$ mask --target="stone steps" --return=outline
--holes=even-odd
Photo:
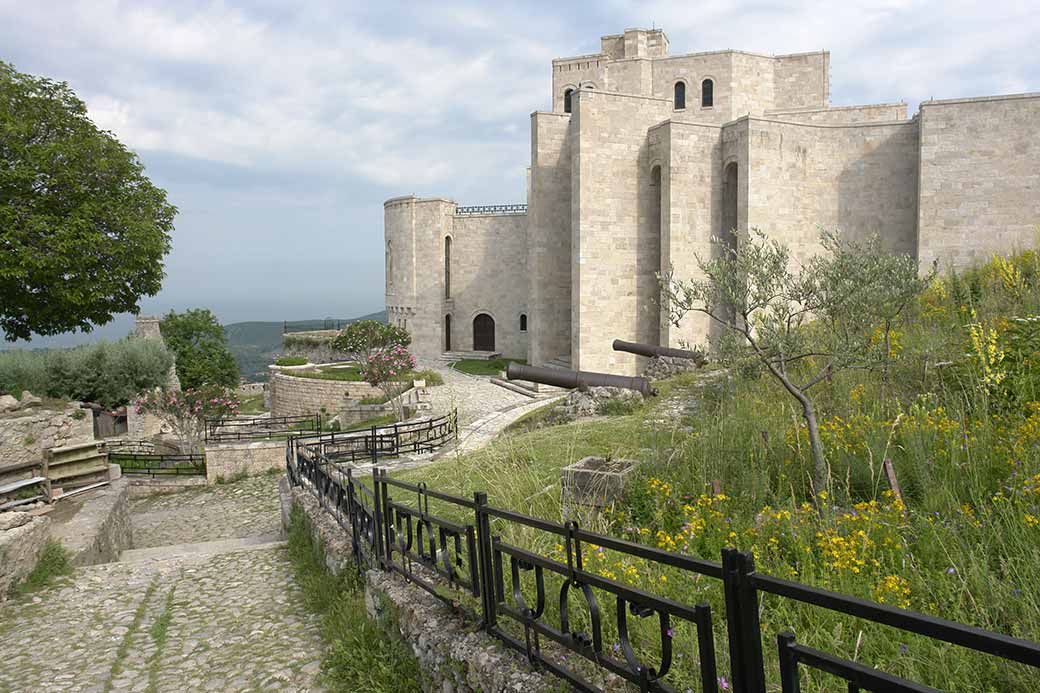
[[[571,360],[569,355],[560,355],[544,364],[544,367],[562,370],[572,370]]]
[[[440,361],[447,362],[453,362],[463,360],[491,360],[501,357],[501,352],[485,351],[476,351],[455,350],[444,352],[438,357]]]
[[[539,392],[532,387],[521,383],[525,381],[509,381],[493,377],[489,380],[494,384],[503,388],[531,398],[535,398],[539,396]]]
[[[260,535],[234,539],[227,539],[194,543],[178,544],[138,549],[123,550],[118,562],[125,563],[153,562],[203,556],[209,556],[240,551],[270,549],[283,546],[287,543],[277,534],[271,535]]]

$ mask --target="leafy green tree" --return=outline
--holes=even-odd
[[[720,361],[737,366],[753,365],[765,368],[799,404],[807,428],[814,465],[813,494],[825,489],[829,481],[829,469],[820,436],[816,412],[811,395],[812,388],[841,371],[885,366],[890,354],[888,339],[875,339],[877,329],[887,330],[904,317],[911,300],[923,290],[933,275],[920,278],[914,258],[885,252],[876,236],[865,243],[851,242],[830,231],[820,236],[824,252],[796,267],[788,247],[754,229],[750,237],[740,239],[736,248],[716,238],[714,258],[697,262],[704,279],[676,280],[671,273],[662,278],[662,298],[675,325],[691,311],[703,313],[724,329],[713,346]]]
[[[88,330],[110,321],[115,313],[138,312],[140,296],[158,293],[164,276],[163,257],[168,253],[176,208],[167,202],[166,193],[149,181],[138,158],[110,133],[98,129],[87,115],[86,106],[66,84],[19,73],[9,64],[0,61],[0,326],[6,339],[29,338],[31,333],[54,334],[75,329]]]
[[[230,388],[236,386],[239,381],[239,374],[233,356],[229,350],[224,330],[213,313],[207,309],[190,309],[182,313],[170,312],[160,321],[160,330],[168,349],[175,355],[177,375],[184,389],[197,389],[207,385],[214,385]]]
[[[360,366],[366,366],[374,355],[388,350],[395,346],[406,347],[411,343],[411,337],[405,329],[394,325],[373,320],[360,320],[350,324],[333,340],[332,345],[335,349],[349,354]]]

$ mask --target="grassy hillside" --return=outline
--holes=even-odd
[[[266,379],[266,368],[282,350],[282,340],[283,322],[271,322],[249,321],[233,323],[224,326],[230,350],[234,356],[240,372],[249,382],[256,382]],[[289,328],[294,331],[299,331],[323,328],[325,320],[305,320],[289,322]],[[348,320],[352,321],[366,319],[385,321],[386,317],[385,310]]]
[[[792,399],[770,377],[738,372],[727,378],[705,378],[704,372],[659,382],[662,395],[635,413],[512,434],[480,452],[401,473],[434,489],[468,495],[486,489],[491,504],[561,520],[559,469],[589,453],[642,461],[641,471],[624,500],[603,517],[580,517],[582,524],[661,548],[716,561],[725,545],[752,552],[762,572],[1040,642],[1040,255],[1028,252],[1009,260],[999,258],[972,272],[935,281],[915,305],[911,319],[892,334],[895,357],[887,370],[841,373],[815,394],[832,481],[815,506],[809,488],[813,469],[802,418]],[[976,691],[1036,690],[1035,671],[988,656],[774,597],[762,599],[763,650],[775,654],[777,632],[791,628],[800,642],[943,690]],[[586,545],[587,564],[602,575],[687,604],[708,603],[717,615],[724,611],[719,583]],[[512,525],[493,528],[504,540],[564,560],[556,536]],[[644,661],[657,661],[655,618],[636,622],[637,652]],[[696,688],[696,658],[675,661],[678,689]],[[688,623],[673,624],[676,651],[696,652],[695,630]],[[802,691],[846,690],[831,677],[805,673]],[[725,624],[717,617],[715,627],[720,673],[727,673]],[[891,489],[882,467],[890,459],[904,493],[901,499]],[[617,642],[613,615],[604,615],[604,643]],[[770,680],[777,682],[776,656],[767,656]],[[559,582],[547,577],[546,594],[558,594]]]

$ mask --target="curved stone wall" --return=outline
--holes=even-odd
[[[271,396],[271,416],[290,416],[318,414],[324,406],[326,412],[334,414],[340,411],[348,400],[357,400],[365,398],[382,396],[382,392],[364,382],[349,382],[295,377],[273,372],[268,383]]]

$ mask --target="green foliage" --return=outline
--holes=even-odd
[[[71,574],[74,570],[68,550],[64,548],[60,542],[53,540],[49,540],[44,547],[35,567],[25,579],[14,588],[20,594],[28,594],[42,589],[51,584],[60,577]]]
[[[210,385],[226,387],[234,387],[239,381],[239,374],[233,357],[228,348],[224,330],[210,310],[206,309],[191,309],[181,313],[171,312],[164,316],[160,324],[161,333],[168,347],[176,357],[176,371],[182,387],[192,389]]]
[[[307,370],[295,371],[285,374],[293,377],[297,377],[326,380],[353,382],[362,382],[363,378],[358,367],[338,367],[336,368],[324,368],[314,371]]]
[[[239,414],[256,414],[263,413],[268,411],[264,404],[264,395],[262,394],[251,395],[240,399]]]
[[[328,691],[393,693],[422,689],[419,667],[410,647],[401,640],[390,609],[377,621],[367,617],[362,579],[355,571],[348,570],[346,575],[337,577],[326,570],[323,547],[313,539],[311,523],[297,507],[293,509],[289,531],[288,552],[294,565],[297,584],[301,587],[307,607],[322,618],[322,633],[327,647],[322,662],[322,682]]]
[[[360,320],[351,324],[332,340],[332,348],[350,354],[354,360],[360,364],[365,365],[374,354],[396,347],[407,347],[411,342],[411,338],[406,330],[398,326],[373,320]]]
[[[150,183],[138,158],[108,132],[99,130],[89,118],[85,105],[66,84],[17,72],[11,65],[0,61],[0,208],[0,327],[8,340],[80,329],[86,331],[110,321],[115,313],[138,312],[140,296],[157,294],[163,278],[163,257],[168,253],[176,208],[167,203],[166,192]]]
[[[206,434],[206,420],[227,418],[238,413],[239,403],[234,393],[219,386],[210,385],[200,388],[186,389],[179,391],[157,389],[148,391],[136,402],[137,412],[152,414],[169,424],[174,434],[178,438],[180,450],[184,455],[200,451]]]
[[[280,366],[300,366],[305,365],[309,362],[308,358],[296,356],[281,356],[275,360],[275,365]]]
[[[454,456],[394,476],[462,497],[485,489],[491,504],[557,520],[564,517],[560,503],[560,468],[590,454],[639,460],[642,464],[621,502],[599,517],[579,517],[582,527],[715,562],[723,545],[753,552],[759,572],[1036,641],[1040,634],[1040,398],[983,387],[966,322],[992,329],[1008,382],[1013,364],[1031,357],[1031,337],[1010,333],[1033,329],[1008,316],[1040,315],[1040,285],[1012,280],[996,261],[976,270],[934,281],[908,308],[908,320],[890,335],[888,370],[844,370],[814,387],[820,430],[835,481],[819,506],[811,504],[814,467],[800,406],[778,380],[764,373],[718,377],[709,370],[685,374],[657,383],[662,394],[632,415],[552,427],[502,437],[480,452]],[[792,601],[763,597],[760,616],[768,643],[780,630],[793,629],[800,643],[941,689],[962,691],[1033,690],[1035,670]],[[724,609],[719,584],[585,545],[586,568],[654,594],[688,604],[708,603],[718,614]],[[500,527],[502,541],[563,560],[553,536],[509,524]],[[835,680],[803,669],[803,690],[833,690]],[[695,632],[674,623],[674,648],[696,649]],[[684,688],[698,676],[694,658],[673,662]],[[902,502],[890,491],[883,460],[891,460],[903,492]],[[612,642],[610,605],[603,602],[604,643]],[[727,642],[723,619],[715,620],[716,644]],[[775,659],[766,659],[769,684],[778,683]],[[656,655],[654,633],[639,630],[653,645],[637,654]],[[455,519],[447,505],[434,505],[429,512]],[[547,573],[545,591],[552,595],[559,584]],[[1032,261],[1026,253],[1009,259],[1015,265]],[[670,422],[680,401],[690,408]],[[957,293],[953,282],[974,290]],[[721,483],[723,494],[713,492],[713,482]],[[572,628],[588,628],[587,618]]]
[[[93,402],[110,409],[128,403],[143,391],[165,384],[172,361],[170,354],[156,341],[127,339],[112,343],[105,342],[64,350],[15,350],[0,352],[0,391],[10,392],[17,396],[24,390],[48,397]]]
[[[444,384],[443,377],[437,371],[430,369],[425,369],[423,370],[414,372],[411,376],[413,380],[424,380],[428,387],[439,386]]]
[[[932,277],[920,278],[915,258],[886,251],[876,236],[864,243],[844,239],[837,232],[822,232],[820,242],[824,252],[808,259],[795,273],[789,247],[757,230],[734,246],[715,238],[716,251],[711,259],[697,259],[704,280],[675,280],[670,274],[662,280],[662,294],[671,322],[678,327],[689,312],[701,312],[725,329],[713,345],[716,358],[748,376],[757,368],[767,370],[799,404],[806,422],[815,464],[814,489],[826,489],[830,479],[810,390],[844,370],[884,366],[891,358],[890,334],[893,327],[900,322],[912,300],[922,292]]]
[[[452,364],[452,368],[461,372],[473,375],[488,376],[499,376],[507,367],[510,362],[521,364],[527,363],[524,360],[500,358],[486,360],[478,359],[465,359],[457,361]]]

